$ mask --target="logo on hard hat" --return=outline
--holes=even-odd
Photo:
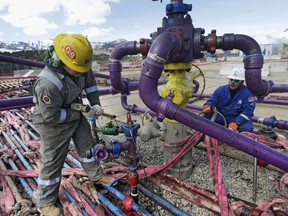
[[[67,44],[64,48],[64,50],[67,56],[71,59],[75,59],[76,57],[76,53],[73,48],[68,45]]]
[[[237,77],[238,77],[238,70],[234,71],[234,74],[233,75]]]

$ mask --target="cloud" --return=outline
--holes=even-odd
[[[63,24],[66,25],[65,30],[66,32],[73,28],[86,25],[93,27],[103,24],[107,21],[106,18],[110,15],[111,11],[108,2],[112,2],[116,3],[120,0],[71,0],[67,1],[59,0],[27,0],[23,1],[15,0],[1,0],[0,11],[0,20],[2,20],[14,27],[21,28],[24,34],[34,36],[48,35],[49,30],[61,30],[59,25]],[[97,34],[104,34],[110,32],[106,29],[98,28]],[[98,32],[102,30],[104,31],[102,33]]]
[[[288,41],[288,34],[285,32],[284,31],[283,27],[274,25],[274,27],[269,28],[268,24],[265,29],[264,25],[263,27],[257,26],[259,27],[250,28],[250,30],[247,30],[244,32],[245,34],[250,36],[255,39],[258,43],[263,44],[285,43],[287,43]]]
[[[82,32],[83,35],[87,36],[90,41],[98,41],[104,38],[107,38],[108,35],[108,37],[113,34],[112,33],[114,29],[112,28],[104,28],[92,27],[87,29]]]
[[[110,7],[108,3],[104,1],[100,0],[82,0],[80,5],[78,0],[70,0],[68,1],[60,1],[66,18],[65,23],[68,25],[73,25],[80,24],[78,25],[93,24],[98,25],[106,22],[106,17],[110,15],[111,11],[110,12]]]

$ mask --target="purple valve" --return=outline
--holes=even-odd
[[[103,161],[107,160],[109,156],[108,153],[108,152],[105,146],[104,145],[100,145],[98,144],[94,149],[94,155],[95,161]]]

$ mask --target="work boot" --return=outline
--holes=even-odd
[[[38,211],[42,214],[40,215],[47,216],[63,216],[62,211],[59,209],[61,208],[59,208],[54,205],[50,205],[45,207],[39,208],[38,207]]]
[[[114,183],[115,178],[108,176],[104,175],[104,176],[94,183],[99,184],[103,184],[107,186],[111,186],[114,185],[114,186],[118,183],[115,181]]]

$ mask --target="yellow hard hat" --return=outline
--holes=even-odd
[[[59,34],[54,40],[54,48],[56,53],[63,63],[70,68],[78,72],[86,72],[90,70],[92,66],[92,60],[93,52],[92,47],[90,43],[83,35],[79,34]]]

